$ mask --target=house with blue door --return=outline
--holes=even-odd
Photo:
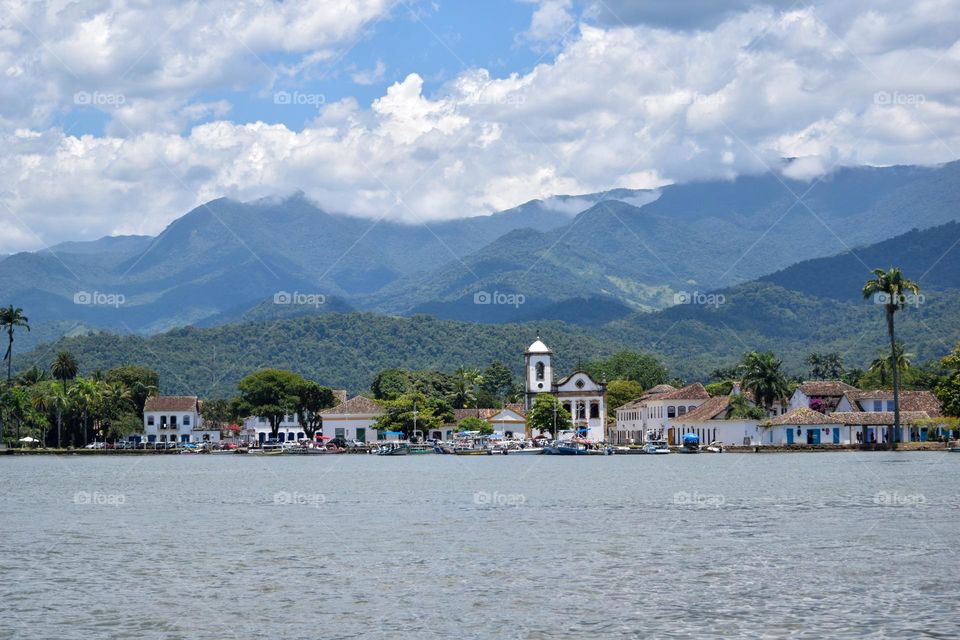
[[[132,436],[128,439],[137,442],[143,441],[153,443],[188,443],[219,442],[221,435],[220,429],[207,429],[203,424],[201,413],[201,403],[197,396],[154,396],[147,399],[144,406],[143,433]]]
[[[785,445],[802,444],[806,445],[851,444],[851,428],[838,420],[835,415],[827,415],[806,407],[799,407],[783,415],[772,418],[762,423],[762,443],[768,445]]]

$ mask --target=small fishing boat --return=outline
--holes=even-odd
[[[700,449],[700,440],[698,435],[693,433],[686,433],[682,439],[682,446],[680,450],[681,453],[694,454],[699,453]]]
[[[643,453],[653,455],[663,455],[672,453],[670,449],[665,441],[649,441],[643,447]]]
[[[585,443],[574,441],[559,441],[544,447],[544,455],[589,455],[589,449]]]
[[[723,453],[723,446],[722,442],[715,441],[701,448],[701,451],[708,453]]]
[[[407,443],[399,442],[388,442],[381,445],[376,451],[376,455],[385,456],[393,456],[410,455],[409,445]]]

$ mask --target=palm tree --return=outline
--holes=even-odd
[[[920,288],[918,284],[904,277],[900,269],[895,267],[886,271],[879,269],[873,269],[874,278],[867,281],[862,288],[862,293],[865,299],[873,299],[875,303],[884,305],[891,352],[890,364],[898,363],[894,319],[895,313],[905,305],[908,295],[919,296]],[[891,366],[894,396],[894,430],[891,440],[891,447],[895,448],[900,435],[899,371],[897,366]]]
[[[64,394],[67,392],[67,382],[74,379],[78,372],[78,365],[76,360],[70,352],[66,351],[60,351],[57,354],[51,366],[51,372],[56,379],[61,381]]]
[[[881,350],[877,351],[877,357],[870,363],[868,371],[871,373],[876,373],[879,377],[881,387],[885,387],[887,383],[887,377],[890,373],[890,357]]]
[[[23,315],[23,309],[10,306],[4,308],[0,308],[0,326],[5,327],[8,335],[8,348],[4,357],[7,362],[8,371],[6,375],[8,384],[12,378],[12,350],[14,339],[15,327],[24,327],[29,333],[30,329],[27,317]]]
[[[752,393],[756,402],[764,407],[768,412],[772,410],[773,403],[777,400],[783,400],[790,395],[789,385],[786,377],[781,369],[782,361],[776,359],[772,352],[750,352],[744,356],[741,366],[742,376],[741,386]]]
[[[88,424],[91,416],[97,416],[100,409],[102,396],[100,386],[96,381],[89,379],[79,378],[75,384],[70,388],[68,394],[72,402],[81,414],[83,422],[82,426],[83,432],[83,438],[86,440],[88,433]]]
[[[47,390],[39,386],[34,386],[31,401],[32,407],[36,410],[46,414],[50,408],[50,402]],[[46,426],[44,426],[40,437],[42,447],[46,447]],[[47,424],[46,419],[44,424]]]
[[[476,369],[466,369],[461,365],[453,375],[453,391],[451,397],[451,403],[453,407],[458,409],[469,408],[476,402],[476,392],[479,385],[484,381],[480,371]]]

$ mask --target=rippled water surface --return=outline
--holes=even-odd
[[[960,562],[955,551],[960,527],[960,453],[810,453],[587,457],[291,456],[0,457],[0,638],[410,638],[960,637]]]

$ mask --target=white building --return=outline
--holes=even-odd
[[[667,384],[654,386],[638,399],[628,403],[617,409],[617,420],[611,439],[618,444],[640,444],[648,440],[666,440],[672,444],[680,444],[682,437],[681,429],[671,427],[670,421],[684,416],[709,400],[710,396],[702,384],[696,383],[679,389]]]
[[[200,414],[201,404],[197,396],[153,396],[146,400],[144,408],[144,425],[143,434],[129,437],[131,441],[144,440],[151,443],[162,442],[196,443],[205,442],[219,442],[221,433],[218,429],[209,430],[204,428]]]
[[[843,445],[852,443],[852,428],[844,425],[835,415],[831,416],[806,407],[799,407],[784,414],[763,422],[763,444],[772,445],[783,445],[806,444],[812,445],[831,444]]]
[[[796,388],[790,399],[789,406],[790,411],[801,408],[807,408],[827,414],[831,413],[836,410],[843,396],[849,391],[859,391],[854,387],[841,381],[805,381]]]
[[[712,397],[693,410],[670,421],[670,426],[681,438],[688,433],[695,433],[700,439],[701,444],[719,442],[725,445],[750,445],[761,444],[761,435],[760,420],[745,418],[727,418],[733,395]]]
[[[342,438],[346,440],[355,440],[359,442],[375,442],[379,440],[394,439],[388,438],[388,434],[381,434],[374,427],[375,422],[384,414],[383,409],[375,401],[363,396],[356,396],[331,408],[320,413],[323,420],[323,435],[330,438]]]
[[[539,338],[525,350],[525,393],[524,412],[530,410],[537,395],[541,393],[550,393],[558,399],[571,416],[574,428],[581,431],[586,439],[599,442],[606,440],[606,382],[595,382],[586,372],[577,371],[558,381],[554,380],[554,368],[552,362],[553,353]],[[540,434],[527,434],[535,437]]]
[[[528,438],[532,437],[528,432],[525,413],[522,404],[512,404],[507,404],[502,408],[478,408],[454,409],[454,424],[444,425],[443,430],[433,430],[427,435],[427,439],[446,440],[451,439],[452,435],[459,430],[459,423],[470,416],[486,421],[493,429],[495,433],[502,434],[508,438]]]

